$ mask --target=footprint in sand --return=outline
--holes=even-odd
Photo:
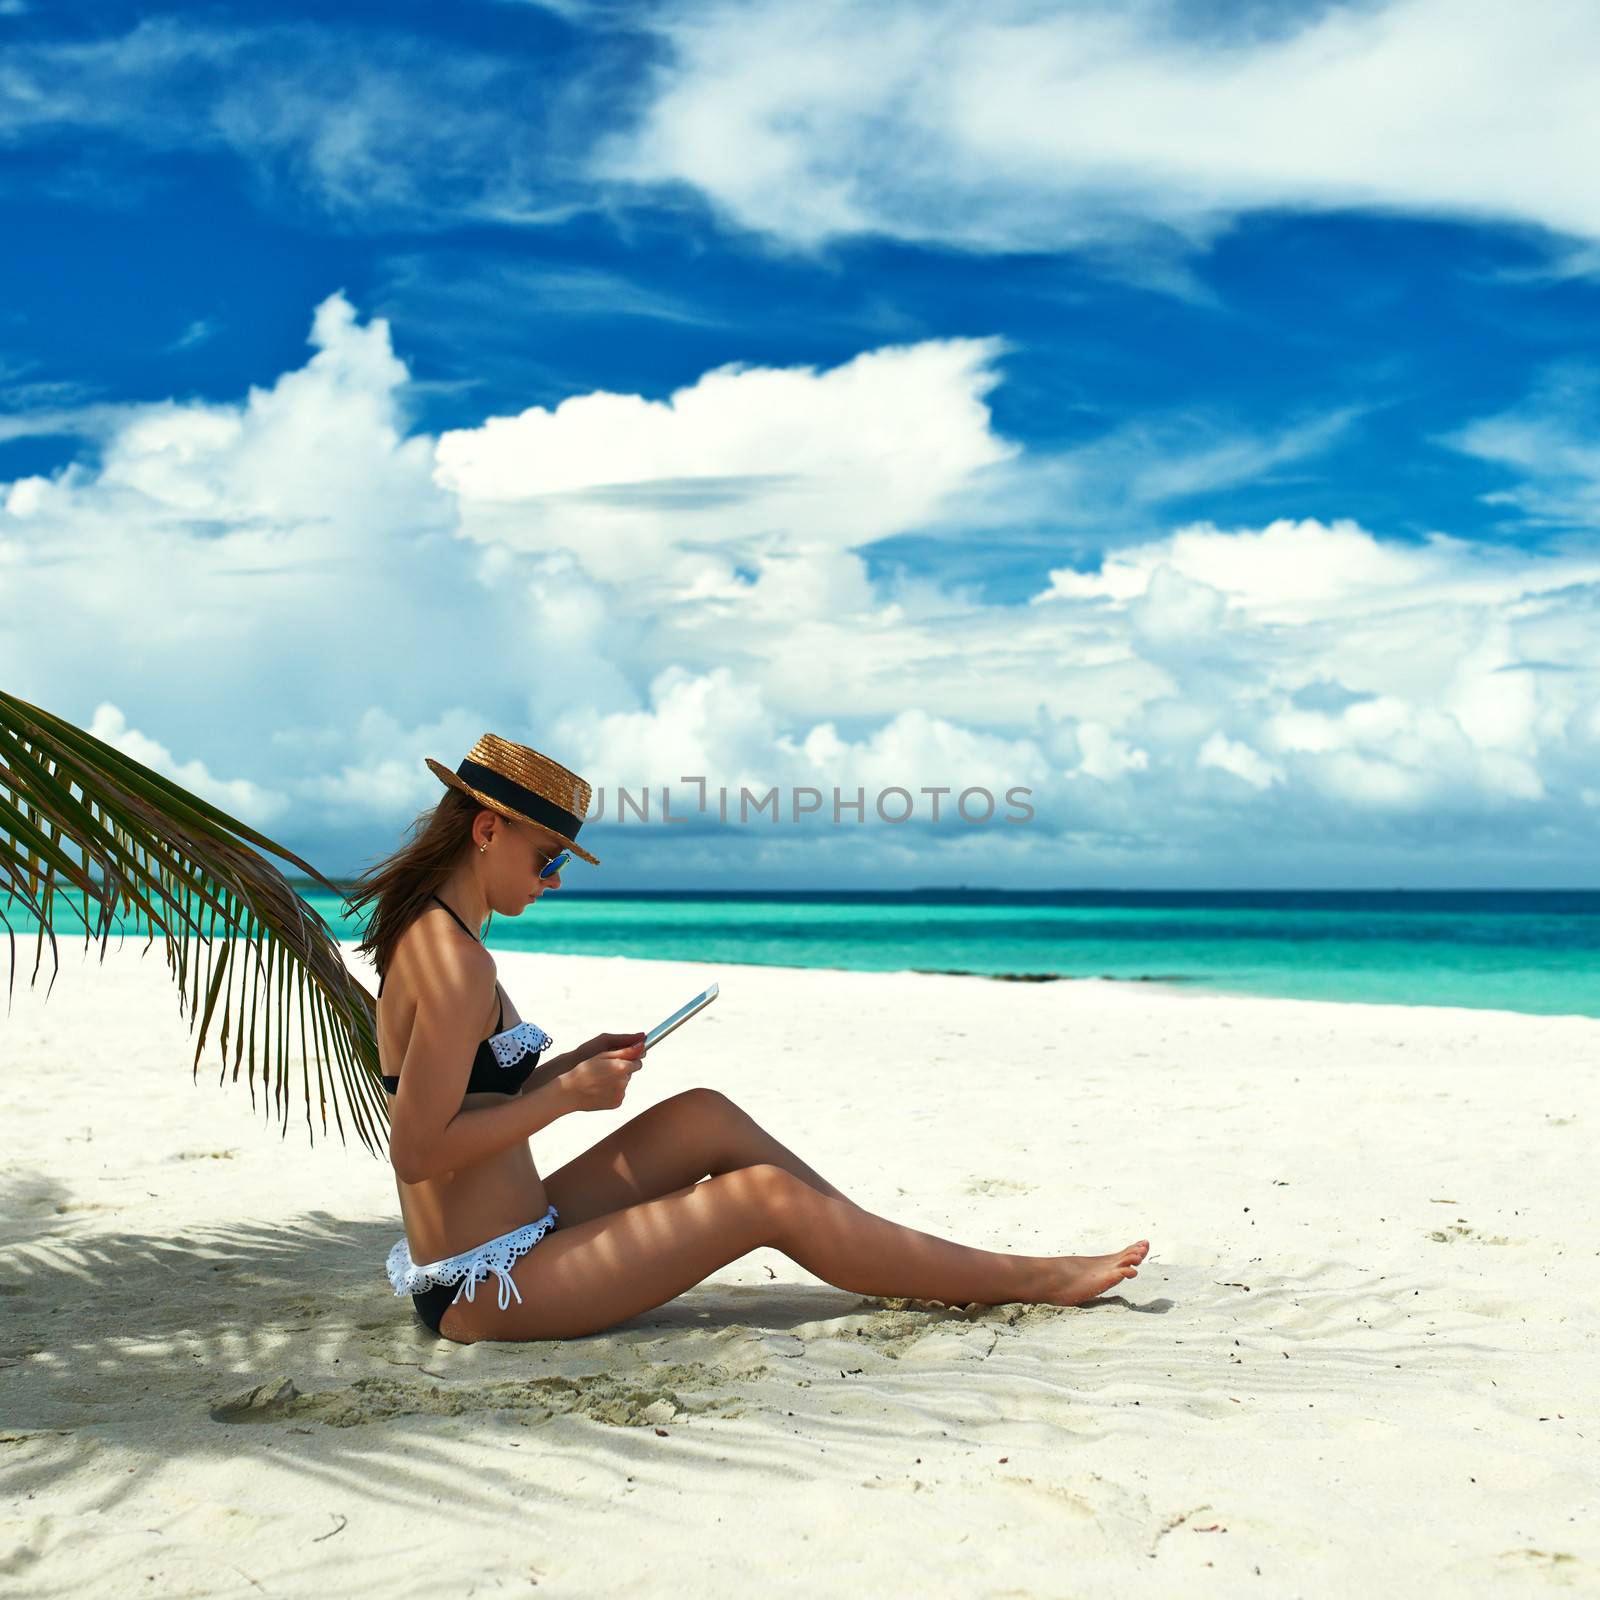
[[[971,1178],[964,1187],[964,1193],[971,1195],[1006,1196],[1029,1193],[1036,1189],[1036,1185],[1020,1180],[1001,1177],[997,1178]]]
[[[1428,1233],[1427,1237],[1434,1242],[1451,1243],[1461,1240],[1473,1243],[1487,1245],[1508,1245],[1513,1242],[1509,1237],[1501,1235],[1486,1235],[1477,1233],[1472,1227],[1458,1224],[1453,1224],[1443,1229],[1433,1230]]]
[[[1575,1584],[1581,1572],[1582,1564],[1578,1555],[1563,1551],[1549,1551],[1528,1547],[1500,1552],[1496,1558],[1504,1573],[1533,1571],[1541,1574],[1548,1585],[1566,1587]]]

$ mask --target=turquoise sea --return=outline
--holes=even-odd
[[[1600,891],[1416,892],[824,891],[753,893],[581,893],[564,889],[548,895],[517,919],[492,918],[485,932],[490,948],[713,962],[882,970],[911,969],[1151,980],[1219,991],[1328,1000],[1473,1007],[1600,1017]],[[360,938],[361,925],[338,916],[338,903],[324,892],[305,896],[344,938]]]
[[[563,888],[514,919],[492,917],[485,938],[492,949],[881,971],[907,969],[1050,978],[1097,977],[1193,986],[1204,990],[1327,1000],[1450,1006],[1600,1017],[1600,891],[1014,891],[994,890],[581,893]],[[342,939],[358,940],[364,928],[325,890],[299,883],[297,889]],[[15,904],[1,907],[19,936],[33,926]],[[31,968],[32,948],[18,937],[18,962]],[[58,934],[82,929],[63,909]]]

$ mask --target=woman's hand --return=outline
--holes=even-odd
[[[614,1109],[622,1104],[629,1081],[642,1063],[645,1034],[628,1035],[602,1034],[590,1043],[616,1042],[588,1056],[563,1074],[560,1081],[576,1110],[587,1111]]]
[[[600,1053],[623,1049],[644,1040],[647,1035],[642,1031],[631,1033],[600,1033],[579,1047],[574,1053],[579,1062]]]

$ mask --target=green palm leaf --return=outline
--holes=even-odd
[[[291,1081],[291,1009],[299,1022],[299,1096],[314,1141],[313,1106],[326,1133],[330,1107],[342,1141],[346,1114],[365,1147],[377,1154],[386,1140],[387,1110],[379,1079],[374,998],[348,971],[330,928],[262,852],[291,863],[336,895],[338,888],[291,851],[73,724],[0,691],[0,882],[7,907],[19,899],[39,924],[32,980],[36,982],[47,939],[56,969],[60,968],[54,921],[58,894],[82,916],[85,940],[98,934],[102,962],[114,920],[124,911],[162,937],[168,965],[178,987],[179,1009],[197,1031],[194,1076],[215,1021],[224,1080],[238,1081],[242,1065],[255,1104],[258,1063],[264,1097],[277,1108],[285,1133],[296,1090]],[[17,934],[0,907],[10,945],[9,997],[15,986]]]

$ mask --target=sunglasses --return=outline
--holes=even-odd
[[[551,877],[558,873],[569,863],[573,856],[573,852],[569,849],[561,849],[540,869],[539,875],[541,879]]]

